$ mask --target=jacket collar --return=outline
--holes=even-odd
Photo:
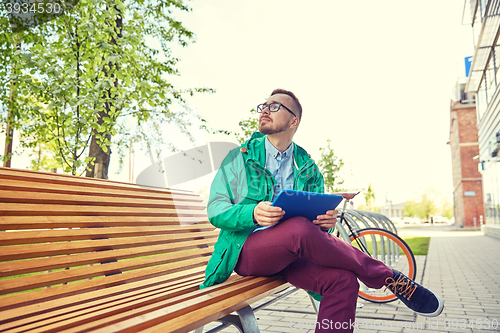
[[[240,150],[243,154],[248,156],[245,159],[252,159],[258,161],[264,167],[266,159],[265,150],[265,139],[266,135],[259,132],[255,132],[248,141],[242,144]],[[299,170],[304,166],[313,162],[314,162],[303,148],[293,142],[294,147],[293,150],[294,160]]]

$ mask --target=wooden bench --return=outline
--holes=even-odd
[[[242,277],[235,274],[225,283],[201,290],[197,287],[203,282],[205,267],[211,255],[218,233],[208,221],[201,197],[191,192],[148,187],[110,181],[5,168],[0,168],[0,266],[0,332],[187,332],[193,330],[200,332],[205,324],[218,320],[236,324],[245,332],[259,332],[250,304],[289,286],[285,281],[277,277]],[[235,310],[241,318],[228,317]]]

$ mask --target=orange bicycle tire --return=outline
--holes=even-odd
[[[367,228],[358,230],[351,234],[350,237],[351,245],[357,239],[364,236],[374,235],[378,235],[394,242],[404,253],[403,257],[407,260],[408,268],[408,272],[402,272],[406,275],[411,279],[414,280],[416,275],[416,263],[414,255],[410,248],[405,241],[395,234],[391,232],[384,229],[376,228]],[[385,303],[392,302],[398,298],[393,294],[386,295],[380,296],[371,295],[360,290],[358,294],[360,298],[364,299],[371,302],[378,303]]]

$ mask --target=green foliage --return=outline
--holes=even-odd
[[[426,193],[422,195],[422,199],[419,206],[418,216],[421,218],[425,218],[426,222],[430,220],[430,216],[435,214],[436,212],[436,208],[434,202],[428,193]]]
[[[427,221],[430,221],[430,216],[434,215],[437,211],[437,209],[434,202],[437,200],[437,194],[435,190],[428,189],[425,193],[421,195],[420,199],[417,203],[415,200],[407,201],[403,209],[403,215],[410,217],[418,217]]]
[[[412,200],[405,202],[405,205],[402,210],[403,212],[403,216],[406,217],[411,217],[418,216],[419,208],[419,204],[413,200]]]
[[[441,216],[446,217],[450,219],[452,218],[454,213],[453,206],[446,197],[442,204],[441,211]]]
[[[365,192],[364,196],[366,204],[368,207],[372,207],[373,204],[375,199],[375,194],[372,188],[371,184],[369,184],[369,185],[366,192]]]
[[[56,150],[55,143],[44,143],[40,140],[38,147],[34,148],[33,153],[29,155],[34,159],[31,160],[30,169],[36,171],[45,171],[49,172],[53,169],[57,169],[61,167],[61,165],[55,156],[53,152]]]
[[[89,156],[88,147],[93,135],[104,152],[109,153],[112,143],[116,146],[121,160],[133,141],[145,142],[144,148],[170,141],[161,130],[162,125],[172,123],[193,141],[189,131],[194,118],[201,121],[204,127],[204,120],[189,110],[184,96],[200,92],[214,92],[208,88],[177,89],[166,79],[171,75],[180,75],[175,66],[179,60],[171,54],[170,42],[177,42],[184,46],[193,40],[193,34],[174,18],[174,11],[191,11],[182,1],[176,0],[147,1],[93,0],[81,0],[71,12],[24,33],[15,35],[10,34],[4,17],[0,17],[2,28],[0,38],[7,43],[0,50],[1,71],[2,86],[0,96],[3,105],[2,120],[6,119],[5,105],[16,102],[14,115],[9,116],[23,133],[22,145],[30,149],[36,149],[41,143],[46,145],[44,149],[52,150],[57,161],[67,173],[77,174],[84,171],[94,160],[96,156]],[[157,41],[159,48],[154,48],[145,42],[147,38]],[[12,82],[17,90],[11,93]],[[21,50],[16,47],[22,41]]]
[[[358,208],[360,210],[364,210],[374,212],[379,212],[380,214],[381,208],[379,207],[374,206],[375,197],[375,193],[371,185],[369,183],[368,187],[364,193],[365,204],[363,205],[359,205]]]
[[[344,164],[343,160],[339,157],[335,156],[334,151],[331,147],[331,141],[329,138],[327,141],[327,146],[320,148],[321,154],[321,158],[318,164],[319,169],[323,175],[325,184],[325,191],[330,193],[335,192],[339,192],[343,190],[339,186],[343,184],[345,180],[339,179],[338,173],[341,168]]]
[[[32,36],[30,32],[24,31],[14,34],[10,32],[10,25],[6,11],[0,9],[0,125],[0,131],[5,132],[8,124],[11,130],[17,131],[22,126],[22,116],[23,112],[29,106],[22,98],[18,98],[17,95],[24,90],[23,84],[14,78],[21,73],[22,68],[18,65],[22,56],[20,51],[21,47],[21,41],[31,42]],[[1,160],[6,161],[10,156],[1,156]],[[7,134],[5,142],[9,141]]]
[[[50,171],[54,168],[56,169],[64,167],[63,165],[56,155],[57,147],[57,141],[53,140],[47,140],[47,137],[50,137],[50,133],[48,133],[48,127],[41,127],[37,131],[36,124],[43,121],[42,118],[46,111],[41,103],[37,103],[33,98],[26,98],[24,102],[33,107],[25,110],[23,117],[28,116],[33,118],[30,121],[21,123],[20,131],[21,129],[20,143],[22,147],[29,148],[30,155],[33,159],[31,160],[30,169],[37,171]]]
[[[254,116],[251,117],[245,120],[240,121],[239,124],[242,134],[238,133],[234,133],[237,139],[240,144],[244,143],[246,140],[250,139],[251,135],[255,132],[259,131],[258,121],[258,117]],[[257,115],[256,109],[253,109],[250,111],[252,115]]]

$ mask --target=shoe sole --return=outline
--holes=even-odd
[[[438,301],[438,307],[435,312],[429,313],[422,313],[414,311],[419,315],[429,317],[435,317],[441,314],[444,308],[444,304],[441,298],[437,295],[433,293],[437,299]]]

